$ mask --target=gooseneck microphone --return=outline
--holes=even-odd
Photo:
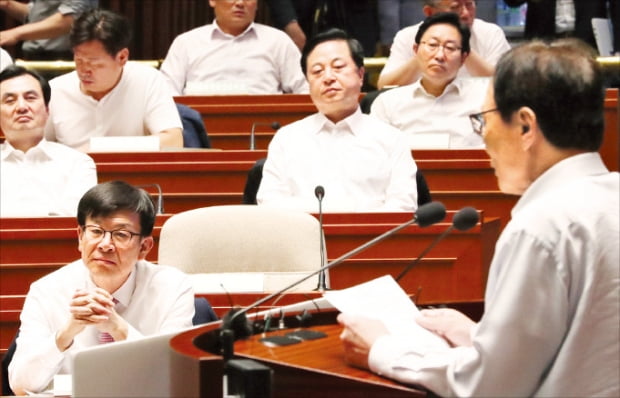
[[[264,122],[255,122],[252,124],[250,138],[250,150],[255,150],[255,132],[256,126],[269,126],[275,131],[277,131],[281,126],[279,122],[275,121],[270,123]]]
[[[454,229],[465,231],[471,229],[478,223],[479,219],[478,211],[471,207],[464,207],[453,216],[452,224],[429,245],[424,251],[401,272],[394,280],[398,281],[403,278],[414,266],[418,264],[425,255],[450,233]]]
[[[226,314],[222,321],[222,325],[220,331],[220,341],[222,344],[222,354],[226,362],[232,357],[234,352],[233,347],[235,339],[248,337],[252,334],[245,314],[249,311],[289,290],[316,275],[340,264],[351,257],[369,248],[379,242],[393,235],[399,231],[415,223],[422,228],[441,221],[445,218],[446,212],[445,206],[439,202],[430,202],[419,207],[416,212],[413,218],[397,226],[364,244],[348,252],[321,268],[303,277],[289,285],[258,300],[246,307],[233,309]]]
[[[148,184],[138,185],[139,188],[154,187],[157,191],[157,195],[156,214],[158,215],[163,214],[163,195],[162,190],[159,184],[155,183],[151,183],[153,184]]]
[[[323,233],[323,220],[322,201],[325,194],[324,187],[320,185],[316,185],[314,192],[316,197],[318,201],[319,219],[319,231],[320,253],[321,258],[320,261],[320,269],[323,269],[325,265],[325,245]],[[318,284],[316,290],[322,292],[327,290],[326,281],[326,275],[324,270],[319,273]]]

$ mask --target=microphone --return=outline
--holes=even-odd
[[[340,264],[351,257],[363,251],[403,229],[415,223],[422,228],[441,221],[445,218],[446,212],[445,206],[439,202],[430,202],[419,207],[413,218],[397,226],[366,243],[348,252],[321,268],[305,276],[285,287],[256,301],[243,309],[233,309],[224,317],[220,331],[220,335],[224,360],[227,361],[232,357],[233,351],[233,344],[236,338],[243,338],[251,336],[251,332],[247,326],[248,324],[245,314],[249,311],[289,290],[316,275]]]
[[[471,207],[464,207],[455,214],[452,221],[452,224],[429,245],[424,251],[401,272],[395,279],[397,282],[409,272],[414,266],[418,264],[425,255],[450,233],[454,229],[465,231],[470,229],[478,223],[479,217],[477,210]]]
[[[316,197],[318,200],[319,217],[319,221],[320,256],[321,256],[320,263],[320,269],[323,269],[325,265],[325,244],[323,234],[323,220],[322,201],[325,194],[324,186],[317,185],[314,192]],[[319,273],[318,284],[316,290],[322,292],[327,290],[326,281],[326,275],[324,270]]]
[[[136,186],[139,188],[152,187],[156,188],[157,192],[158,192],[156,208],[156,214],[158,215],[163,214],[163,195],[162,190],[159,184],[155,183],[151,184],[147,184],[141,185]]]
[[[250,150],[255,150],[255,132],[256,126],[270,126],[273,130],[277,131],[281,126],[279,122],[275,121],[274,121],[270,123],[262,122],[254,122],[252,125],[250,137]]]

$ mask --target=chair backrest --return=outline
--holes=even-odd
[[[162,227],[159,242],[158,263],[179,268],[187,273],[228,273],[249,272],[268,273],[317,271],[321,265],[320,239],[323,239],[318,220],[311,215],[304,212],[249,205],[228,205],[201,208],[179,213],[169,218]]]

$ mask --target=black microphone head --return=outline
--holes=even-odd
[[[434,202],[427,203],[423,205],[418,208],[415,214],[415,219],[417,224],[421,227],[425,227],[436,223],[441,221],[445,218],[446,214],[446,208],[441,202],[433,201]]]
[[[223,317],[222,322],[222,329],[232,330],[234,333],[234,339],[242,338],[246,338],[252,334],[252,329],[251,325],[248,321],[244,311],[240,308],[233,308]]]
[[[314,192],[316,197],[320,200],[324,197],[325,193],[324,187],[320,185],[317,185],[315,188]]]
[[[475,208],[471,207],[464,207],[455,214],[452,221],[453,225],[457,230],[464,231],[468,230],[472,228],[477,224],[479,220],[479,216],[478,212]]]
[[[271,127],[272,129],[277,131],[281,126],[279,122],[275,121],[271,123]]]

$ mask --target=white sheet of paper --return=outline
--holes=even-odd
[[[419,325],[415,320],[415,316],[419,314],[419,310],[403,290],[396,282],[391,275],[386,275],[371,281],[345,289],[337,291],[329,291],[324,294],[325,298],[341,312],[364,316],[382,321],[391,334],[410,335],[414,338],[423,340],[429,345],[440,347],[448,347],[448,343],[440,337]]]

